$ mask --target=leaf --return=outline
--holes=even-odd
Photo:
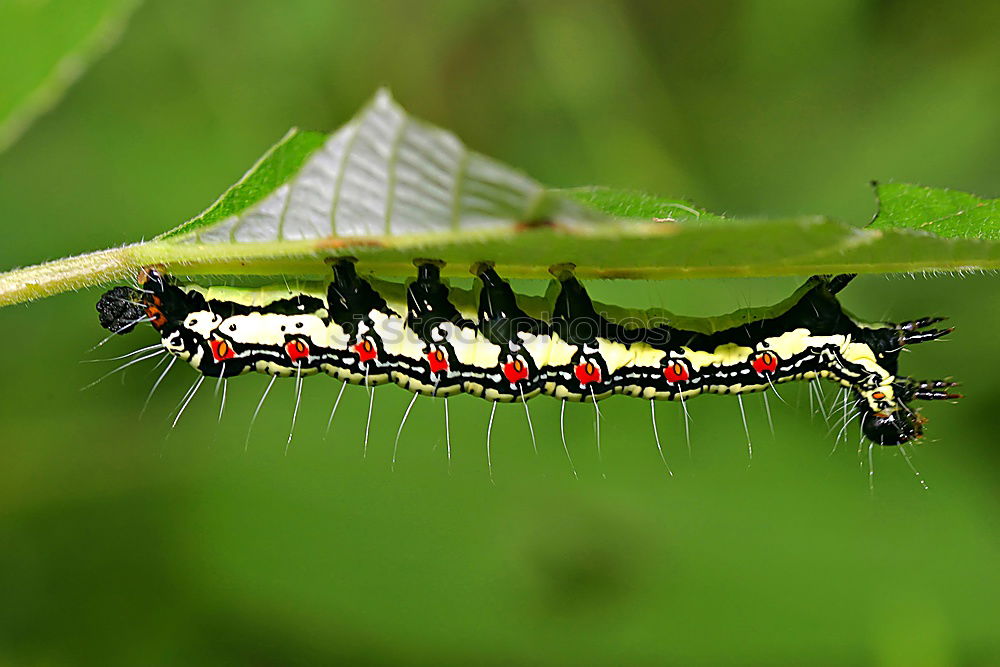
[[[160,237],[179,243],[216,244],[254,243],[349,238],[412,237],[448,233],[512,231],[521,224],[560,222],[568,225],[607,218],[539,184],[525,175],[465,147],[454,135],[410,117],[382,89],[360,114],[321,143],[313,136],[290,134],[271,150],[240,182],[205,213]]]
[[[160,236],[160,239],[183,237],[198,230],[241,215],[291,179],[301,168],[306,159],[324,143],[327,136],[319,132],[303,132],[293,128],[276,144],[264,154],[242,179],[232,186],[213,204],[203,213]]]
[[[1000,240],[1000,199],[984,199],[971,194],[953,190],[905,184],[875,184],[879,204],[878,215],[870,226],[874,229],[907,228],[934,233],[939,236],[956,238],[969,237],[987,240]]]
[[[385,277],[411,276],[415,257],[446,260],[445,274],[464,275],[475,261],[492,260],[510,277],[545,277],[552,264],[574,263],[581,277],[654,278],[796,275],[842,272],[905,272],[1000,267],[1000,243],[993,240],[998,232],[988,215],[976,224],[948,227],[951,238],[909,228],[953,218],[966,221],[972,196],[949,192],[951,199],[929,197],[923,188],[889,190],[876,225],[861,228],[817,216],[777,219],[734,219],[713,215],[684,201],[604,188],[550,190],[518,171],[468,149],[452,134],[407,115],[383,90],[353,120],[329,136],[293,130],[269,150],[242,178],[203,213],[148,242],[57,261],[0,275],[0,306],[125,277],[152,263],[186,274],[220,275],[231,274],[327,276],[329,257],[351,255],[361,260],[365,269]]]
[[[54,105],[65,91],[86,69],[92,62],[116,41],[129,15],[138,4],[138,0],[52,0],[42,1],[13,0],[0,3],[0,151],[5,150],[24,132],[36,117]]]
[[[692,217],[700,221],[721,220],[725,218],[696,207],[693,203],[683,200],[666,198],[637,191],[616,189],[596,186],[574,188],[558,191],[606,214],[618,218],[625,218],[666,221]]]

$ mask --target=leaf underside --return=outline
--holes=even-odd
[[[546,277],[549,266],[571,262],[584,277],[646,278],[799,275],[842,272],[904,272],[1000,268],[1000,231],[996,202],[957,192],[895,184],[877,186],[881,212],[866,229],[821,217],[770,219],[731,219],[709,213],[685,201],[605,188],[549,189],[520,172],[466,148],[455,135],[407,115],[383,90],[353,120],[332,134],[290,131],[205,212],[148,242],[57,261],[0,275],[0,305],[125,278],[144,265],[161,265],[174,273],[208,275],[231,274],[325,276],[330,257],[356,256],[365,270],[389,277],[412,275],[414,258],[444,259],[447,275],[466,275],[471,263],[491,260],[508,277]]]

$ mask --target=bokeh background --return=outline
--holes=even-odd
[[[87,352],[102,336],[92,307],[100,291],[88,290],[0,311],[4,345],[0,437],[0,664],[766,664],[985,665],[1000,662],[997,407],[999,399],[996,276],[861,277],[843,296],[850,309],[873,319],[949,314],[959,328],[948,341],[918,347],[903,362],[915,376],[957,376],[969,398],[927,407],[929,437],[914,450],[914,462],[931,488],[925,492],[896,450],[876,451],[873,494],[854,433],[838,446],[805,391],[785,390],[787,406],[772,398],[776,435],[770,435],[760,396],[746,401],[755,454],[750,469],[738,404],[728,397],[693,400],[690,455],[678,405],[659,406],[659,426],[675,476],[665,476],[652,439],[646,403],[618,398],[603,404],[603,463],[595,455],[592,408],[570,405],[566,427],[581,479],[573,480],[558,441],[558,402],[531,402],[540,453],[534,456],[521,407],[500,407],[493,435],[496,485],[488,481],[484,451],[488,404],[464,396],[451,401],[454,461],[447,473],[440,402],[418,400],[402,435],[397,466],[389,467],[394,434],[410,395],[392,387],[378,389],[367,462],[360,457],[368,395],[350,387],[327,439],[322,433],[338,384],[327,378],[308,379],[294,442],[285,456],[293,383],[277,386],[246,441],[247,424],[265,381],[252,376],[231,383],[224,418],[208,384],[172,432],[168,416],[195,376],[178,366],[142,419],[138,416],[155,375],[139,366],[81,393],[110,363],[82,363],[154,342],[149,330]],[[119,43],[0,159],[0,266],[7,268],[152,236],[206,207],[290,126],[333,130],[384,83],[412,113],[453,130],[474,147],[555,186],[602,184],[688,197],[715,211],[736,215],[828,214],[863,225],[875,211],[869,179],[908,181],[1000,196],[1000,4],[968,1],[850,0],[695,2],[384,2],[148,0],[136,11]],[[594,283],[591,290],[604,299],[707,315],[783,298],[796,279]],[[45,37],[41,30],[16,36],[25,50]]]

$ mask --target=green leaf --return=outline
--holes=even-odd
[[[244,176],[203,213],[158,237],[162,240],[183,236],[227,219],[237,217],[247,213],[249,209],[290,180],[302,167],[306,159],[325,142],[327,136],[319,132],[303,132],[293,128],[276,144],[264,154]]]
[[[703,221],[725,219],[695,206],[691,201],[667,198],[632,190],[623,190],[597,186],[589,186],[558,191],[584,204],[616,218],[624,218],[669,221],[685,218],[692,218]]]
[[[204,214],[167,233],[160,240],[209,246],[349,239],[383,240],[390,237],[417,237],[504,232],[513,234],[520,225],[536,223],[573,225],[603,221],[608,218],[547,189],[525,175],[465,147],[455,135],[412,118],[382,89],[357,117],[328,137],[296,139],[299,135],[290,135],[271,151],[228,193]]]
[[[224,275],[233,274],[327,276],[329,257],[351,255],[362,261],[365,269],[385,277],[411,276],[413,258],[428,257],[447,261],[446,275],[466,275],[471,263],[494,260],[507,277],[545,277],[552,264],[573,263],[582,277],[653,278],[795,275],[842,272],[906,272],[1000,267],[1000,250],[989,202],[979,207],[971,196],[903,186],[880,190],[884,206],[876,225],[864,229],[818,216],[776,219],[733,219],[711,214],[684,201],[607,188],[549,189],[520,172],[466,148],[455,135],[411,117],[383,90],[352,120],[331,135],[292,131],[268,151],[240,180],[203,213],[148,242],[57,261],[0,275],[0,306],[121,278],[153,263],[184,274]],[[911,228],[945,223],[950,238]]]
[[[968,193],[946,189],[894,183],[875,185],[879,204],[878,215],[870,226],[874,229],[907,228],[934,233],[941,237],[964,238],[977,238],[987,240],[1000,240],[1000,199],[984,199]]]
[[[44,1],[8,0],[0,4],[0,152],[10,146],[28,127],[35,118],[56,103],[64,92],[86,69],[92,62],[115,42],[132,10],[138,5],[138,0],[50,0]]]

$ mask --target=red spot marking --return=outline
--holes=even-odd
[[[588,362],[577,365],[574,370],[575,375],[582,386],[587,384],[601,381],[601,375],[600,368],[594,364],[588,361]]]
[[[293,340],[286,343],[285,348],[286,353],[291,361],[294,363],[308,357],[310,353],[309,346],[304,342],[300,340]]]
[[[876,392],[872,394],[872,397],[877,400],[881,400],[885,398],[885,394],[882,392]]]
[[[511,384],[515,384],[520,381],[528,377],[528,368],[522,361],[518,359],[503,365],[503,372],[506,378]]]
[[[765,372],[772,373],[776,371],[778,366],[778,360],[777,356],[770,352],[763,352],[756,357],[752,362],[752,367],[758,374],[763,375]]]
[[[689,380],[689,372],[687,366],[683,363],[679,361],[674,361],[663,369],[664,378],[671,384]]]
[[[376,358],[377,356],[377,350],[374,344],[370,340],[366,339],[365,340],[353,346],[354,351],[358,354],[359,361],[366,362]]]
[[[227,341],[219,339],[211,339],[209,342],[215,361],[219,362],[227,360],[235,357],[235,352],[231,346]]]
[[[431,373],[437,373],[443,370],[447,370],[449,366],[447,355],[442,350],[438,349],[427,354],[427,358],[429,362]]]

